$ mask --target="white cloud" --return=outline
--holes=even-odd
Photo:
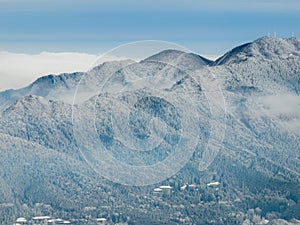
[[[299,96],[294,94],[286,93],[286,94],[267,96],[262,97],[256,100],[258,101],[256,102],[263,106],[259,111],[255,111],[261,116],[267,115],[270,116],[270,115],[274,117],[276,122],[281,124],[282,127],[298,133],[300,130],[300,100]]]
[[[39,54],[35,55],[20,54],[7,52],[0,52],[0,91],[3,91],[7,89],[14,89],[23,87],[29,84],[39,77],[44,75],[51,74],[58,74],[66,72],[85,71],[89,69],[95,62],[99,56],[95,55],[80,53],[55,53],[43,52]]]
[[[24,87],[35,81],[39,77],[50,74],[56,74],[86,71],[97,65],[101,64],[105,61],[122,60],[127,59],[122,54],[128,53],[126,48],[124,47],[101,56],[83,53],[68,52],[62,53],[58,53],[42,52],[42,53],[33,55],[7,52],[0,52],[0,92],[9,89],[16,89]],[[164,49],[162,48],[158,50],[155,49],[145,56],[136,57],[136,55],[132,55],[131,59],[138,61]],[[218,55],[206,55],[204,56],[210,59],[216,59]],[[117,55],[119,56],[112,56]]]

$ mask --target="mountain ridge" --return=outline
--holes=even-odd
[[[277,57],[288,58],[288,57],[292,58],[294,53],[297,56],[299,56],[300,46],[300,39],[294,38],[289,38],[281,39],[269,37],[262,37],[254,41],[236,47],[226,53],[215,61],[213,65],[221,65],[233,63],[238,63],[247,60],[252,57],[258,57],[258,56],[262,59],[267,60],[271,60]]]
[[[263,224],[268,220],[270,224],[299,218],[300,200],[300,148],[300,47],[298,39],[276,39],[265,37],[238,47],[213,62],[197,55],[173,50],[166,50],[139,62],[129,61],[116,61],[99,65],[86,72],[44,76],[23,89],[0,92],[0,218],[7,216],[7,206],[15,207],[14,221],[19,216],[31,217],[44,214],[67,219],[76,224],[95,224],[98,217],[105,217],[108,223],[141,224]],[[152,173],[138,173],[126,174],[126,169],[115,171],[109,158],[102,168],[93,167],[90,160],[98,160],[97,150],[110,154],[124,164],[147,167],[174,153],[178,143],[188,143],[179,160],[190,154],[190,147],[194,147],[189,161],[176,173],[160,182],[139,187],[122,185],[120,179],[144,179]],[[104,172],[108,170],[108,175],[125,174],[115,183]],[[211,143],[217,145],[219,150],[214,156],[211,148],[205,148]],[[200,170],[200,164],[210,160],[209,156],[213,157],[205,170]],[[95,151],[96,157],[86,157],[87,150]],[[178,159],[164,168],[167,172]],[[223,138],[220,123],[226,126]],[[74,101],[74,93],[84,97]],[[157,145],[153,151],[142,151]],[[86,222],[79,222],[83,217]]]
[[[257,58],[271,62],[275,59],[274,56],[279,57],[287,62],[287,64],[291,63],[296,57],[300,56],[300,40],[295,38],[283,39],[279,39],[268,37],[263,37],[252,42],[244,44],[233,49],[214,61],[209,60],[199,55],[192,53],[186,53],[176,50],[165,50],[141,61],[140,63],[144,63],[148,61],[157,61],[183,68],[188,71],[190,67],[192,71],[196,67],[208,66],[212,68],[217,66],[230,66],[234,68],[235,64],[244,62],[253,58]],[[83,76],[87,76],[87,74],[100,73],[99,70],[103,70],[103,74],[114,73],[117,69],[137,62],[130,60],[119,60],[121,61],[105,62],[92,68],[89,72],[83,72],[67,73],[56,75],[46,75],[36,79],[33,83],[26,87],[19,89],[11,89],[1,92],[0,93],[0,102],[1,104],[0,111],[2,111],[20,97],[26,95],[30,94],[42,96],[53,100],[57,99],[72,103],[72,95],[74,95],[74,89],[71,94],[69,90],[73,88],[73,90]],[[70,96],[64,99],[59,97],[59,94],[50,92],[55,88],[59,88]],[[181,63],[176,63],[176,60],[180,61]],[[101,78],[97,84],[101,83]],[[280,48],[274,48],[278,45]],[[274,51],[278,51],[276,55]],[[296,82],[300,82],[299,78]],[[279,68],[275,68],[276,71]],[[296,81],[291,81],[292,83]],[[298,87],[297,90],[299,92]]]

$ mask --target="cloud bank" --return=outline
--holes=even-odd
[[[41,76],[49,74],[56,74],[73,72],[77,71],[85,71],[89,69],[95,62],[99,56],[90,54],[78,53],[57,53],[43,52],[39,54],[33,55],[21,54],[6,52],[0,52],[0,92],[9,89],[15,89],[20,88],[26,86],[31,83],[36,79]]]
[[[267,116],[269,117],[272,116],[275,118],[276,123],[280,124],[283,129],[288,129],[296,133],[300,133],[300,100],[298,95],[293,94],[289,93],[284,93],[286,94],[267,96],[261,97],[257,99],[257,103],[263,106],[261,109],[256,111],[260,117]]]

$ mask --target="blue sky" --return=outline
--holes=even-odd
[[[162,0],[158,1],[138,0],[87,0],[83,1],[75,0],[42,0],[0,0],[0,51],[5,51],[25,53],[38,53],[43,51],[58,52],[72,51],[96,54],[128,42],[149,39],[169,41],[182,45],[196,52],[206,54],[221,54],[235,46],[240,44],[274,32],[280,37],[290,37],[292,32],[300,37],[300,0],[229,0],[225,1],[219,0]]]

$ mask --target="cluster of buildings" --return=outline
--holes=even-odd
[[[27,219],[23,217],[17,218],[15,223],[13,224],[16,225],[44,225],[69,224],[73,224],[77,222],[77,220],[72,221],[72,222],[70,221],[57,218],[53,218],[49,216],[37,216],[32,218],[27,220]],[[94,220],[99,224],[106,224],[107,221],[106,218],[98,218]]]
[[[169,185],[165,185],[154,188],[153,193],[156,194],[170,195],[171,193],[172,187]],[[185,189],[189,188],[191,190],[199,188],[197,184],[186,184],[182,186],[180,188],[181,191],[187,190]],[[219,187],[221,183],[216,181],[205,184],[208,187],[217,188]]]

